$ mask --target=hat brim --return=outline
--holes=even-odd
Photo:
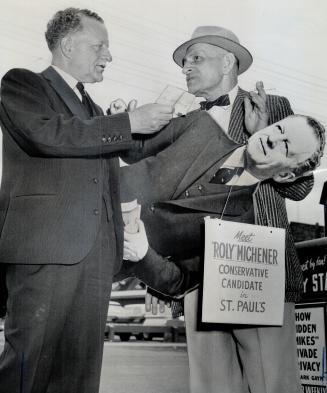
[[[241,74],[247,70],[251,65],[253,61],[252,55],[246,48],[239,44],[227,38],[222,37],[213,35],[205,35],[187,41],[181,45],[174,51],[173,56],[174,61],[181,67],[183,67],[183,60],[186,54],[187,49],[191,46],[197,43],[205,43],[217,46],[227,51],[232,53],[238,58],[239,64],[238,74]]]

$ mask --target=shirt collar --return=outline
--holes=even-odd
[[[235,150],[234,151],[227,159],[224,163],[222,167],[243,167],[244,169],[244,154],[246,147],[246,145],[242,146],[241,146]],[[260,182],[261,180],[252,175],[252,174],[245,169],[239,177],[232,180],[228,185],[239,185],[237,186],[250,185],[255,184]]]
[[[61,76],[68,85],[70,88],[74,90],[76,87],[76,85],[78,82],[75,78],[61,69],[59,67],[52,64],[51,67],[53,67],[57,73]]]
[[[237,95],[238,91],[238,85],[236,85],[226,94],[228,95],[230,104],[226,106],[214,106],[208,110],[209,114],[211,110],[215,111],[218,110],[231,111],[231,109],[233,105]]]
[[[238,91],[238,85],[236,84],[234,88],[228,92],[230,103],[231,107],[233,105],[237,95]]]

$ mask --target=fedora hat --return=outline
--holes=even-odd
[[[239,66],[238,74],[242,73],[248,69],[252,63],[253,59],[251,53],[246,48],[241,45],[237,36],[232,32],[222,27],[214,26],[200,26],[195,29],[190,40],[185,42],[174,51],[173,56],[174,61],[181,67],[183,67],[183,60],[186,54],[187,49],[192,45],[198,43],[204,43],[217,46],[231,53],[233,53],[238,60]]]

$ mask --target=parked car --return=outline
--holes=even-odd
[[[126,307],[122,305],[116,301],[110,301],[108,313],[107,317],[107,321],[105,335],[108,339],[109,338],[113,339],[113,335],[115,334],[119,336],[121,341],[128,341],[130,338],[133,332],[125,331],[120,331],[116,328],[117,332],[114,332],[114,326],[123,326],[140,325],[144,322],[145,318],[144,313],[137,307]],[[143,338],[143,336],[139,336],[136,338]]]
[[[111,300],[108,313],[106,335],[109,340],[113,340],[115,336],[119,336],[121,341],[128,341],[133,335],[138,340],[145,340],[149,341],[153,339],[162,339],[165,341],[185,341],[185,329],[183,320],[172,319],[171,310],[166,307],[164,313],[159,312],[155,315],[150,312],[145,311],[144,297],[145,291],[129,290],[127,291],[113,291],[113,298],[116,300]]]
[[[137,307],[132,307],[122,306],[119,302],[115,301],[110,301],[107,319],[108,322],[123,323],[139,323],[144,322],[145,316],[141,309]]]

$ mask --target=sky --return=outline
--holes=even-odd
[[[196,26],[203,25],[223,26],[233,31],[254,56],[254,62],[250,69],[240,77],[239,84],[243,89],[253,90],[257,80],[263,81],[268,93],[287,96],[295,113],[312,115],[327,126],[327,81],[326,70],[327,4],[326,0],[228,0],[207,0],[203,2],[191,0],[95,0],[91,2],[82,0],[1,0],[0,27],[0,78],[12,67],[26,68],[36,71],[41,71],[50,64],[51,58],[44,39],[46,24],[56,11],[71,6],[91,9],[99,13],[105,21],[108,31],[113,62],[106,68],[104,82],[86,87],[96,102],[106,109],[113,99],[122,98],[127,102],[136,97],[139,105],[155,101],[167,84],[186,89],[185,81],[180,69],[172,60],[172,53],[177,46],[189,39]],[[309,196],[302,202],[287,202],[290,221],[324,225],[323,206],[319,204],[323,184],[326,178],[327,158],[323,157],[321,168],[315,174],[315,187]]]

